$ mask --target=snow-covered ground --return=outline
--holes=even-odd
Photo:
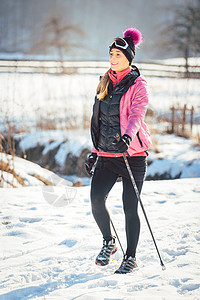
[[[25,300],[30,299],[51,300],[68,299],[95,300],[145,299],[166,300],[188,299],[195,300],[200,299],[200,268],[199,257],[200,235],[199,222],[200,178],[193,179],[182,179],[166,181],[153,181],[145,182],[142,195],[142,199],[163,260],[167,270],[162,271],[156,251],[142,213],[139,208],[141,223],[141,232],[137,254],[138,267],[133,273],[125,275],[113,274],[121,262],[122,254],[120,248],[113,257],[111,263],[105,267],[99,267],[94,264],[95,257],[98,253],[102,245],[102,238],[91,214],[89,195],[90,187],[76,188],[73,202],[67,206],[66,195],[61,202],[54,201],[54,205],[49,204],[48,198],[58,194],[60,187],[28,187],[13,189],[0,189],[1,206],[0,211],[0,260],[0,300]],[[108,198],[108,208],[124,248],[125,247],[124,218],[121,199],[122,188],[121,183],[116,183]]]

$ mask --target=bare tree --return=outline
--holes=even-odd
[[[74,49],[74,48],[80,46],[74,42],[73,35],[83,36],[83,32],[78,26],[70,24],[68,21],[63,24],[60,17],[55,15],[49,18],[41,31],[40,37],[38,41],[31,47],[29,53],[37,53],[41,54],[54,52],[61,62],[63,62],[65,55]]]
[[[170,23],[165,26],[164,30],[162,30],[162,36],[166,39],[163,41],[163,45],[167,51],[170,51],[176,49],[181,56],[185,58],[185,63],[186,77],[190,76],[189,75],[189,67],[188,58],[191,56],[196,56],[200,54],[200,0],[196,0],[192,1],[187,1],[182,5],[177,6],[174,12],[174,16],[170,22]]]

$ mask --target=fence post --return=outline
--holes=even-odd
[[[193,125],[194,115],[194,107],[192,105],[191,111],[191,115],[190,122],[191,134],[192,132]]]
[[[171,119],[172,124],[172,128],[171,129],[172,133],[174,133],[175,119],[175,110],[174,105],[172,108],[171,106],[172,116],[172,121]]]
[[[182,134],[184,135],[185,128],[186,118],[186,114],[187,106],[185,103],[183,110],[182,125]]]

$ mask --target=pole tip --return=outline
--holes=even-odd
[[[165,265],[164,264],[160,265],[162,266],[162,270],[165,271],[166,269]]]

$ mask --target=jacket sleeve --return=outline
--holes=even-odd
[[[136,84],[131,87],[132,91],[130,95],[130,100],[128,110],[128,121],[127,126],[125,132],[127,134],[133,139],[139,130],[141,126],[142,121],[144,120],[148,105],[148,96],[147,85],[145,80],[141,80],[134,83]]]

